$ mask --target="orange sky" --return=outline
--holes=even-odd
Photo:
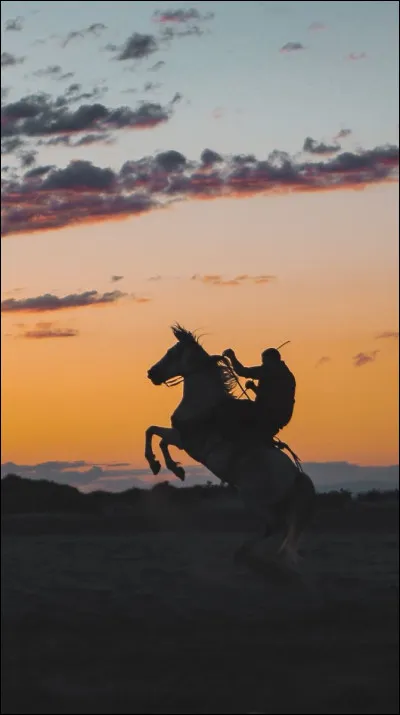
[[[24,236],[7,237],[2,244],[2,298],[20,299],[51,293],[60,296],[93,289],[100,293],[116,289],[151,300],[142,304],[128,297],[111,306],[38,313],[11,313],[2,315],[2,460],[24,464],[50,460],[127,461],[138,467],[145,464],[143,456],[144,430],[151,424],[169,425],[169,418],[180,397],[181,388],[154,387],[145,374],[174,341],[168,326],[175,321],[206,334],[202,343],[212,354],[232,346],[245,364],[256,364],[263,348],[290,340],[282,355],[297,378],[297,402],[292,424],[281,434],[305,461],[347,460],[361,464],[390,464],[398,462],[398,339],[376,337],[385,331],[398,331],[398,186],[385,185],[358,192],[348,191],[181,204],[167,210],[124,221]],[[20,336],[40,322],[52,323],[54,328],[79,330],[77,338],[29,339]],[[239,285],[220,286],[191,279],[193,275],[219,275],[228,282],[240,274],[276,276],[270,284],[241,281]],[[359,353],[374,354],[376,359],[356,368],[352,358]],[[119,283],[110,283],[112,273],[125,276]],[[316,364],[323,356],[331,358],[316,368]]]

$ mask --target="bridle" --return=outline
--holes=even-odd
[[[202,372],[208,369],[218,361],[223,362],[239,387],[243,395],[245,395],[250,402],[251,400],[248,393],[245,388],[243,388],[237,376],[226,357],[221,355],[209,355],[202,365],[192,369],[183,376],[178,376],[167,380],[162,383],[169,387],[174,387],[182,383],[186,377]]]

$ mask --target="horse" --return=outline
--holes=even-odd
[[[242,401],[234,396],[236,377],[222,356],[208,354],[195,335],[178,324],[171,327],[176,343],[148,371],[147,376],[153,384],[172,386],[183,382],[183,398],[171,417],[171,428],[151,426],[146,430],[145,456],[154,475],[159,473],[161,466],[152,449],[153,435],[162,438],[159,444],[167,468],[181,480],[185,478],[184,468],[170,456],[169,446],[175,446],[203,465],[219,479],[235,488],[245,505],[262,523],[263,533],[243,544],[236,554],[237,558],[254,562],[255,546],[271,536],[282,534],[283,539],[275,555],[283,559],[291,567],[296,568],[299,562],[298,547],[301,536],[310,524],[314,510],[315,490],[312,480],[301,468],[299,460],[292,461],[277,445],[288,447],[280,442],[266,442],[249,428],[229,433],[229,427],[224,430],[221,415],[228,416],[240,408]]]

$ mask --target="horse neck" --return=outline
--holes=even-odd
[[[212,372],[207,370],[207,371],[195,373],[184,378],[183,398],[175,413],[176,418],[188,420],[196,419],[212,411],[226,396],[225,390],[217,378]]]

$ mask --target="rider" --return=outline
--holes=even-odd
[[[257,431],[261,431],[264,436],[272,439],[277,433],[281,429],[289,423],[292,417],[295,400],[296,381],[293,375],[281,358],[279,351],[274,348],[269,348],[262,353],[262,362],[260,366],[246,367],[240,363],[232,349],[226,349],[222,355],[230,359],[233,368],[239,376],[253,379],[246,382],[246,388],[253,390],[256,394],[255,402],[242,400],[237,404],[241,404],[239,416],[245,424],[249,424]],[[258,388],[251,380],[258,380]]]

